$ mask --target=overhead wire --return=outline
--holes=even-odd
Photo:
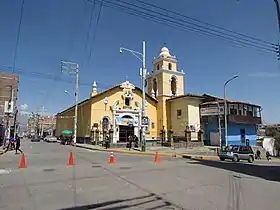
[[[85,50],[87,50],[89,40],[91,29],[93,19],[95,7],[96,3],[95,0],[94,0],[91,8],[90,15],[90,20],[89,22],[87,34],[85,46]],[[85,0],[85,4],[87,1]]]
[[[49,74],[38,72],[33,71],[29,71],[22,69],[16,68],[14,69],[16,73],[20,74],[37,78],[43,79],[47,79],[55,81],[63,82],[73,84],[75,83],[75,81],[69,78],[70,79],[63,78],[59,75],[61,74],[53,75],[55,74]],[[4,65],[0,65],[0,70],[5,71],[9,71],[13,68],[10,66]],[[79,85],[84,86],[92,86],[92,83],[84,82],[79,82]],[[109,85],[106,85],[102,83],[97,83],[102,87],[109,87]]]
[[[150,6],[154,8],[159,9],[163,11],[171,13],[185,18],[202,24],[228,32],[241,36],[255,40],[261,42],[269,44],[276,46],[277,44],[264,40],[241,33],[228,29],[227,29],[223,27],[205,22],[192,17],[179,13],[153,4],[139,0],[135,0],[135,1],[143,4],[146,5]]]
[[[93,36],[92,41],[90,48],[90,52],[89,54],[88,61],[89,61],[92,55],[93,48],[97,33],[99,23],[102,9],[103,5],[103,1],[105,0],[101,0],[100,3],[99,11],[98,12],[97,19],[95,27]]]
[[[151,21],[155,22],[170,26],[177,29],[190,31],[206,35],[214,36],[217,38],[223,39],[235,45],[239,45],[243,47],[254,47],[254,49],[277,53],[276,52],[276,47],[272,46],[269,49],[268,45],[267,47],[261,46],[242,40],[230,37],[225,37],[225,36],[195,27],[189,26],[190,25],[185,25],[177,21],[176,21],[163,17],[162,13],[161,16],[155,15],[155,11],[151,11],[154,13],[152,14],[146,12],[146,8],[142,8],[142,10],[132,8],[130,3],[124,2],[124,4],[120,3],[113,2],[108,0],[104,0],[103,3],[104,6],[123,11],[123,12],[146,19],[153,20]],[[125,4],[130,4],[130,6],[126,6]],[[95,0],[99,2],[102,0]],[[116,1],[120,2],[120,0]]]
[[[243,38],[244,37],[239,37],[235,35],[230,34],[207,27],[199,25],[200,24],[190,22],[183,19],[172,16],[153,10],[149,9],[146,7],[137,6],[137,5],[121,0],[117,0],[115,1],[120,2],[124,4],[129,5],[133,7],[147,11],[152,12],[155,14],[161,15],[164,17],[172,18],[174,20],[178,20],[176,21],[182,22],[189,25],[190,26],[192,26],[192,28],[199,29],[197,28],[202,29],[210,32],[217,33],[221,34],[225,36],[229,36],[233,38],[236,38],[242,40],[246,42],[250,42],[254,44],[261,45],[265,45],[263,46],[267,47],[267,44],[265,43],[255,41]],[[145,4],[145,6],[149,5],[150,4]],[[269,44],[272,45],[274,44]]]
[[[139,17],[143,19],[151,20],[154,22],[156,22],[162,24],[166,26],[166,25],[173,28],[185,31],[188,31],[195,32],[200,35],[208,35],[207,33],[199,31],[193,31],[188,28],[176,25],[174,25],[167,23],[163,21],[159,18],[153,18],[154,17],[150,15],[144,16],[143,17],[142,12],[135,12],[137,11],[132,12],[126,7],[118,5],[108,5],[105,3],[104,2],[104,6],[107,7],[114,9],[122,9],[122,11],[128,14]],[[243,44],[235,42],[232,40],[225,39],[224,37],[218,37],[224,40],[222,41],[226,41],[232,45],[236,47],[248,47],[248,45]],[[271,51],[272,50],[266,49],[257,49],[253,48],[256,50],[267,52],[267,50]],[[149,18],[150,16],[151,18]],[[274,52],[273,50],[272,52]]]
[[[13,74],[14,72],[15,66],[16,64],[18,49],[19,42],[21,30],[21,26],[23,17],[23,13],[25,0],[22,0],[20,14],[19,25],[18,23],[17,33],[16,42],[14,55],[13,62]]]

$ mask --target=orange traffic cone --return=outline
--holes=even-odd
[[[74,165],[73,156],[72,150],[69,155],[68,167],[69,166],[73,166]]]
[[[21,160],[19,166],[19,168],[26,168],[25,158],[24,153],[22,153]]]
[[[115,163],[115,159],[112,151],[109,158],[109,164],[114,164]]]
[[[156,152],[154,161],[155,163],[159,163],[160,161],[159,155],[158,152]]]

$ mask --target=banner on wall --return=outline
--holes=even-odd
[[[137,120],[131,119],[133,118],[128,118],[116,117],[116,124],[119,125],[124,125],[133,126],[137,126],[138,123]]]

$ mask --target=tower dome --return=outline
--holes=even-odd
[[[160,51],[160,56],[171,56],[167,47],[162,47]]]

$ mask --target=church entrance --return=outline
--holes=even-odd
[[[133,136],[132,137],[134,136],[134,127],[130,125],[119,125],[119,142],[128,142],[129,140],[129,136]]]

